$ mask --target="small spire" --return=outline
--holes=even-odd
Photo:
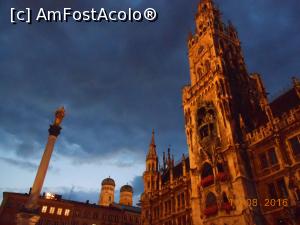
[[[155,132],[154,134],[154,129],[152,129],[152,136],[150,145],[154,145],[155,147],[155,138],[154,136]]]
[[[147,157],[147,159],[151,158],[154,159],[152,158],[157,158],[156,149],[154,134],[154,130],[153,128],[152,133],[151,141],[150,143],[148,152]]]

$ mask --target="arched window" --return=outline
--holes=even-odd
[[[201,174],[201,178],[203,178],[207,177],[211,175],[213,176],[213,171],[211,165],[209,163],[205,163],[203,166],[202,172]]]
[[[223,163],[217,163],[217,168],[219,173],[220,173],[224,172],[224,168],[222,164]]]
[[[212,168],[210,164],[209,163],[205,163],[203,166],[201,176],[201,184],[203,188],[211,185],[214,183],[214,176]]]
[[[229,201],[227,196],[225,192],[223,192],[222,195],[222,199],[223,203],[228,203]]]
[[[216,196],[211,192],[209,192],[206,198],[205,204],[206,208],[213,207],[211,206],[216,206],[217,204]]]
[[[197,115],[198,124],[202,124],[203,122],[203,120],[205,116],[206,111],[205,107],[201,107],[199,110],[198,108]]]
[[[206,198],[205,205],[205,207],[204,214],[208,217],[215,215],[218,213],[218,209],[216,197],[212,192],[209,192]]]
[[[223,192],[222,195],[222,200],[221,209],[226,211],[228,214],[232,209],[232,207],[230,202],[229,201],[227,196],[225,192]]]
[[[208,136],[209,134],[209,126],[207,125],[203,125],[205,126],[202,126],[200,130],[200,134],[201,138],[204,138]]]

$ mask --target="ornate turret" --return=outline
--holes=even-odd
[[[156,151],[155,139],[154,134],[154,129],[152,132],[152,135],[149,147],[146,159],[146,171],[145,171],[143,176],[145,185],[144,188],[145,192],[147,193],[157,189],[158,187],[158,157]]]

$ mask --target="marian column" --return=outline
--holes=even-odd
[[[61,128],[60,125],[65,115],[65,111],[63,107],[62,107],[55,112],[55,119],[53,123],[48,130],[49,132],[48,141],[41,160],[34,182],[31,191],[28,201],[25,205],[25,207],[17,216],[17,225],[34,225],[38,222],[39,218],[39,207],[38,202],[43,185],[48,168],[50,160],[54,147],[57,138],[60,133]]]

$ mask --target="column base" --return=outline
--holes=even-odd
[[[16,221],[17,223],[15,224],[20,225],[36,225],[38,222],[40,218],[41,217],[37,214],[33,212],[19,212],[17,215]]]

